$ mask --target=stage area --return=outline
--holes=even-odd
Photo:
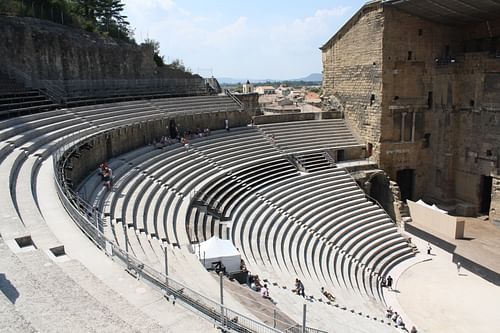
[[[401,307],[417,327],[419,332],[434,333],[496,333],[500,324],[498,313],[500,306],[500,288],[467,270],[462,268],[458,274],[456,264],[452,262],[452,254],[432,245],[431,256],[426,253],[427,241],[414,236],[409,235],[420,250],[418,257],[429,260],[417,263],[406,270],[396,282],[396,297]],[[482,252],[478,249],[482,246],[486,247],[488,243],[481,243],[480,238],[476,238],[465,245],[467,250],[476,255],[487,254],[486,250]],[[471,223],[465,229],[470,238],[472,235],[479,236],[476,223]],[[479,228],[481,233],[487,229]],[[474,240],[476,245],[470,246]],[[479,223],[488,223],[481,220]],[[496,236],[491,235],[491,240]]]
[[[453,255],[453,262],[461,262],[462,266],[493,283],[500,287],[500,244],[497,239],[500,239],[500,228],[490,222],[475,218],[465,217],[465,227],[463,239],[451,239],[436,234],[429,230],[424,226],[411,222],[405,224],[405,230],[411,234],[434,244],[434,247],[440,247]]]

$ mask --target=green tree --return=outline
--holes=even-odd
[[[0,13],[10,15],[19,15],[21,11],[21,4],[19,1],[9,0],[2,0],[4,1],[0,1]]]
[[[90,21],[96,22],[96,15],[98,7],[98,0],[74,0],[76,7],[77,10],[81,16]]]
[[[93,32],[98,32],[119,39],[133,42],[132,33],[129,22],[125,21],[127,17],[123,14],[124,5],[121,0],[0,0],[0,14],[24,16],[30,16],[52,21],[66,25],[70,25]]]
[[[114,28],[119,28],[117,29],[128,27],[129,23],[125,20],[127,17],[121,14],[124,8],[124,4],[119,0],[97,0],[97,8],[96,17],[100,25],[101,31],[110,32]]]
[[[160,66],[165,66],[165,60],[163,55],[160,55],[160,43],[157,41],[153,39],[149,39],[149,38],[144,40],[144,44],[149,45],[153,48],[154,56],[154,60],[157,66],[162,67]]]
[[[188,68],[186,68],[182,60],[180,59],[174,59],[171,64],[168,65],[171,67],[171,68],[180,70],[184,72],[190,72],[192,71]]]

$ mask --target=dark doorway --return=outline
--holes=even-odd
[[[481,196],[480,209],[480,213],[485,214],[489,214],[490,207],[491,201],[492,181],[492,177],[490,176],[483,176],[485,175],[481,176]]]
[[[370,185],[369,190],[369,196],[377,201],[384,209],[390,216],[395,221],[394,203],[394,199],[393,194],[390,187],[390,182],[385,174],[380,173],[380,174],[373,175],[369,181]]]
[[[106,137],[106,156],[109,158],[113,156],[113,146],[111,138],[111,135],[107,136]]]
[[[345,160],[345,151],[343,150],[337,150],[336,155],[337,158],[336,159],[337,162],[340,162]]]
[[[401,194],[401,198],[404,203],[408,199],[413,200],[414,195],[415,181],[415,169],[405,169],[397,171],[397,182],[400,188]]]
[[[169,128],[170,138],[174,139],[177,138],[178,134],[177,126],[174,119],[171,119],[169,123]]]

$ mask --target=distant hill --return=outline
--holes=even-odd
[[[293,81],[297,81],[314,82],[321,82],[322,80],[322,74],[320,73],[311,73],[313,74],[309,74],[307,77],[296,79],[290,80]]]
[[[295,79],[277,80],[279,79],[248,79],[251,83],[255,83],[276,82],[293,81],[316,82],[321,82],[322,80],[322,74],[320,73],[312,73],[307,76],[307,77]],[[244,83],[248,80],[247,79],[239,78],[221,77],[217,78],[217,79],[220,84],[233,84]]]
[[[252,83],[274,82],[278,80],[268,79],[248,79],[235,78],[223,77],[219,77],[221,78],[217,78],[218,82],[222,84],[233,84],[242,83],[240,84],[246,83],[247,80],[248,80]]]

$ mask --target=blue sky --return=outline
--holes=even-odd
[[[160,42],[161,52],[169,62],[177,58],[182,59],[185,65],[203,76],[226,77],[256,79],[282,79],[299,78],[322,70],[320,46],[330,38],[363,4],[365,0],[313,0],[305,1],[291,0],[287,1],[257,0],[252,1],[226,0],[123,0],[126,6],[125,13],[135,31],[135,38],[139,43],[148,37]]]

